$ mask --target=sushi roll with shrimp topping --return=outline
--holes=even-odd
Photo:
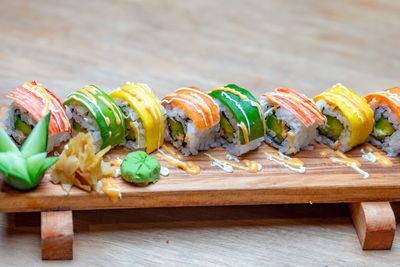
[[[211,147],[215,147],[219,145],[217,137],[219,128],[219,121],[220,119],[218,106],[214,100],[206,93],[195,87],[189,87],[185,88],[181,88],[168,95],[161,101],[166,111],[165,140],[170,142],[186,156],[191,155],[197,155],[199,150],[206,150]]]
[[[230,85],[215,88],[208,94],[213,97],[218,104],[220,112],[220,128],[219,133],[220,141],[229,153],[239,156],[260,146],[264,138],[265,129],[265,122],[263,113],[260,104],[254,96],[249,91],[231,83]]]
[[[263,94],[260,101],[263,110],[266,123],[265,142],[278,149],[280,153],[289,154],[296,153],[301,149],[310,149],[315,139],[317,132],[317,127],[327,121],[324,116],[318,109],[312,101],[305,96],[293,90],[286,88],[277,88],[274,92]]]
[[[319,134],[317,135],[316,140],[321,143],[329,145],[332,149],[337,149],[343,152],[349,151],[354,147],[365,142],[372,130],[374,125],[374,121],[373,112],[364,98],[356,94],[352,91],[341,84],[337,84],[321,94],[314,97],[316,105],[325,117],[327,120],[324,124],[318,127]]]
[[[389,156],[397,156],[400,152],[400,87],[394,87],[380,92],[372,93],[366,95],[365,98],[373,111],[375,121],[371,135],[368,139],[371,143],[387,152]]]
[[[4,123],[7,128],[6,132],[9,134],[18,145],[22,145],[27,137],[38,122],[50,112],[51,112],[49,127],[49,133],[47,151],[50,152],[62,142],[68,140],[70,136],[71,129],[65,109],[57,97],[47,89],[33,81],[31,83],[26,82],[5,96],[13,101],[6,112],[7,118],[3,120]]]

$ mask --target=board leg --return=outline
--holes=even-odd
[[[378,250],[391,249],[394,238],[396,225],[394,213],[389,202],[362,202],[360,203],[350,203],[349,206],[354,226],[358,235],[363,250]]]
[[[52,211],[48,212],[41,212],[41,231],[42,253],[42,260],[72,260],[73,256],[73,222],[72,211]]]

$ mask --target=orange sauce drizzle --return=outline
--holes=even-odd
[[[282,120],[281,122],[282,136],[282,137],[284,140],[287,136],[287,132],[284,130],[285,124]]]
[[[289,132],[288,135],[289,136],[291,140],[290,153],[293,153],[294,140],[294,136],[292,132]]]
[[[339,148],[339,143],[337,140],[334,144],[335,151],[336,150],[340,149]]]
[[[87,85],[86,90],[90,92],[94,95],[98,94],[97,93],[97,91],[95,90],[96,89],[90,86],[88,86]]]
[[[385,156],[380,154],[379,152],[373,152],[372,154],[376,157],[378,162],[383,166],[386,167],[392,167],[393,164],[391,160]]]
[[[243,160],[244,165],[234,162],[222,159],[217,159],[210,155],[208,155],[209,159],[212,160],[216,159],[218,161],[222,162],[222,163],[238,169],[239,169],[252,173],[256,173],[258,170],[259,172],[259,165],[257,162],[248,160],[246,159]]]
[[[113,178],[109,177],[110,178],[105,178],[101,179],[101,188],[104,193],[107,194],[112,202],[117,202],[120,198],[120,188],[116,183],[115,185],[115,181]]]
[[[107,116],[105,119],[107,126],[111,125],[110,124],[110,120]]]
[[[46,90],[41,86],[36,84],[37,85],[34,85],[30,83],[25,82],[24,84],[34,91],[36,96],[40,97],[43,101],[43,107],[41,113],[42,116],[44,116],[49,112],[50,108],[51,99],[48,94]]]
[[[157,119],[157,115],[155,113],[154,115],[154,110],[151,106],[147,105],[146,104],[145,108],[151,115],[155,121]]]
[[[264,154],[271,160],[273,160],[282,163],[281,165],[283,165],[294,171],[302,171],[302,170],[304,167],[304,162],[297,158],[293,158],[286,156],[282,155],[284,154],[275,155],[265,152]]]
[[[114,114],[114,115],[116,119],[116,123],[118,126],[121,122],[121,121],[119,117],[111,103],[106,99],[103,96],[99,96],[99,98],[107,107],[111,109]]]
[[[185,141],[188,141],[189,140],[189,136],[187,134],[185,137]]]
[[[134,123],[133,124],[133,120],[132,122],[131,120],[129,124],[132,129],[137,133],[138,133],[138,131]]]
[[[365,150],[368,152],[366,153],[371,152],[374,157],[375,155],[376,161],[384,167],[392,167],[393,165],[392,161],[387,157],[386,156],[381,154],[378,152],[374,152],[371,146],[367,145],[365,146]]]
[[[160,149],[159,148],[159,152],[154,155],[166,161],[170,164],[177,167],[182,169],[188,173],[191,174],[199,174],[200,172],[200,167],[192,162],[193,161],[189,161],[185,162],[181,161],[182,157],[181,155],[177,155],[175,151],[174,151],[170,148],[166,146],[162,146],[163,149],[167,152],[173,155],[175,155],[175,157],[170,155],[166,155],[165,152]]]
[[[84,87],[86,88],[82,88],[77,91],[84,93],[92,102],[97,103],[96,99],[92,94],[88,92],[88,87]]]
[[[242,121],[239,125],[238,123],[238,128],[239,126],[242,130],[244,136],[245,144],[248,145],[249,143],[249,138],[247,129],[244,123]]]
[[[355,166],[359,167],[362,165],[359,163],[360,162],[356,160],[348,157],[341,152],[339,151],[335,151],[336,153],[340,158],[334,157],[330,157],[330,159],[334,162],[340,163],[347,166],[350,166],[354,164]]]

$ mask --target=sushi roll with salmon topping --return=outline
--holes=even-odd
[[[219,133],[220,137],[220,141],[229,153],[239,156],[260,146],[264,138],[264,134],[266,129],[264,117],[260,104],[254,96],[245,89],[233,84],[227,85],[228,86],[214,88],[209,94],[218,103],[220,111],[220,129]]]
[[[123,113],[125,120],[125,128],[126,142],[125,146],[133,150],[139,149],[144,150],[149,154],[163,145],[164,139],[164,117],[162,107],[154,93],[148,85],[141,83],[136,84],[128,82],[126,85],[110,93],[110,97],[117,103]]]
[[[95,85],[89,85],[78,90],[67,97],[63,104],[64,104],[69,119],[72,126],[72,135],[74,136],[81,132],[90,132],[93,138],[96,152],[108,146],[114,146],[125,142],[125,120],[121,111],[117,104],[104,92]]]
[[[329,145],[332,148],[344,152],[348,151],[354,147],[365,142],[372,130],[374,123],[373,111],[371,109],[364,98],[356,94],[352,91],[341,84],[337,84],[321,94],[314,97],[314,101],[319,109],[326,118],[327,120],[323,125],[318,127],[319,135],[315,138],[318,142]]]
[[[7,113],[7,118],[3,120],[4,123],[7,128],[7,132],[14,140],[18,145],[22,145],[26,138],[30,133],[35,125],[51,111],[51,114],[49,128],[49,133],[47,151],[50,152],[62,142],[68,140],[70,136],[71,129],[65,109],[57,97],[47,89],[33,81],[31,83],[26,82],[5,96],[13,101],[9,107]]]
[[[197,155],[199,150],[206,150],[212,147],[218,146],[217,135],[219,128],[218,122],[220,118],[219,113],[218,106],[214,100],[207,94],[196,87],[189,87],[179,89],[168,95],[161,101],[166,111],[166,116],[165,139],[170,142],[186,156],[191,155]]]
[[[373,111],[375,121],[372,133],[368,139],[371,143],[387,152],[389,156],[397,156],[400,152],[400,90],[399,86],[379,92],[366,94],[365,98]]]
[[[296,153],[301,149],[309,149],[314,142],[317,132],[317,127],[325,123],[326,119],[322,113],[318,109],[312,101],[305,96],[293,90],[286,88],[277,88],[274,92],[263,94],[260,101],[263,111],[266,123],[265,142],[278,149],[281,153],[288,154]]]

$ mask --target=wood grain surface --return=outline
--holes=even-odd
[[[205,89],[233,82],[259,95],[278,86],[287,86],[311,96],[339,81],[361,94],[398,85],[400,65],[400,39],[396,38],[400,27],[400,5],[397,1],[357,0],[320,1],[313,0],[265,1],[116,1],[26,1],[1,0],[0,9],[0,104],[10,103],[3,95],[24,81],[37,80],[62,98],[69,92],[92,82],[107,90],[117,88],[127,81],[148,83],[160,97],[178,87],[192,85]],[[73,264],[78,265],[208,265],[276,265],[343,266],[392,265],[400,260],[399,243],[396,239],[391,251],[362,252],[345,206],[336,205],[278,206],[144,209],[117,211],[81,211],[74,216],[77,231]],[[40,243],[39,228],[34,214],[28,213],[23,225],[15,226],[8,224],[10,215],[0,213],[0,256],[4,265],[40,265]]]
[[[203,153],[185,158],[200,166],[201,170],[198,175],[189,174],[161,160],[161,165],[169,168],[170,172],[168,177],[160,177],[158,182],[144,187],[138,187],[126,182],[120,177],[116,178],[116,183],[121,187],[122,199],[115,203],[111,202],[107,196],[101,192],[87,192],[74,187],[67,196],[60,185],[56,185],[50,182],[50,169],[46,174],[42,182],[35,190],[28,192],[20,192],[9,187],[4,182],[0,183],[0,212],[40,211],[53,210],[80,210],[103,209],[161,207],[201,206],[299,203],[327,203],[373,201],[400,201],[400,185],[399,181],[400,165],[400,157],[392,158],[393,167],[389,168],[383,167],[378,163],[371,163],[361,157],[360,147],[352,150],[347,156],[360,161],[362,169],[370,173],[370,177],[366,179],[360,174],[351,168],[331,162],[329,158],[337,156],[334,151],[324,145],[316,144],[314,150],[297,153],[296,157],[303,161],[307,169],[305,174],[295,173],[267,159],[264,153],[277,154],[275,149],[263,144],[257,149],[238,158],[253,160],[262,165],[262,170],[256,173],[251,173],[236,169],[231,173],[223,172],[220,168],[211,166],[211,162]],[[106,155],[105,160],[112,160],[118,158],[124,158],[131,150],[116,147]],[[226,150],[220,147],[206,151],[216,158],[222,159],[226,158]],[[320,155],[322,151],[328,154],[325,158]]]

